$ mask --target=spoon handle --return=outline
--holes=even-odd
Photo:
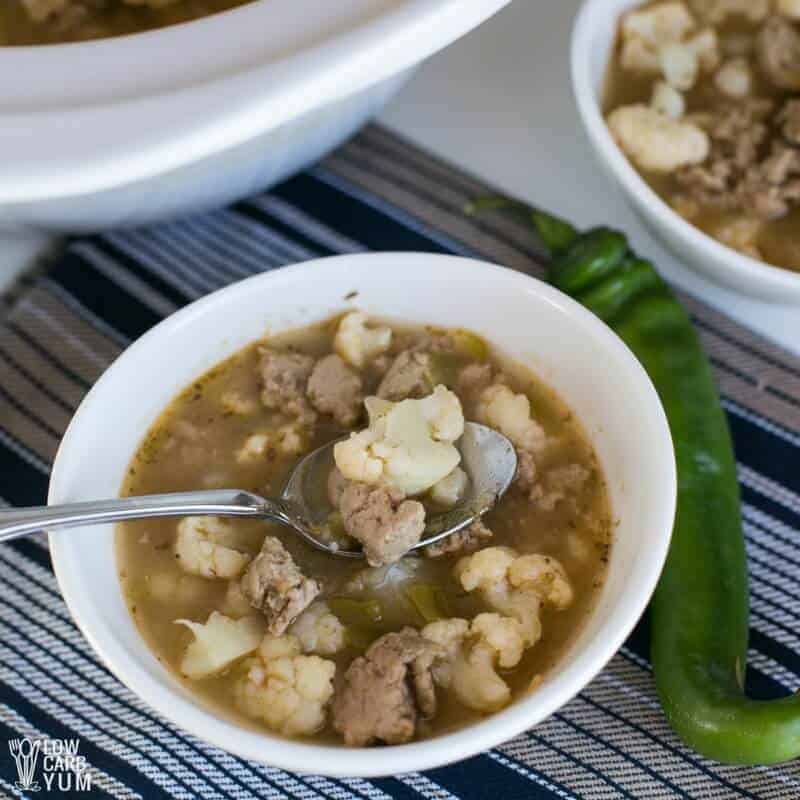
[[[205,516],[230,516],[267,518],[281,522],[286,522],[286,514],[281,506],[251,493],[239,490],[211,490],[180,493],[157,494],[110,500],[85,502],[0,511],[0,542],[6,541],[41,530],[48,530],[156,517]]]

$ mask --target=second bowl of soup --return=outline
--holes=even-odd
[[[580,115],[599,160],[649,227],[681,258],[718,282],[755,297],[781,302],[800,303],[800,243],[797,232],[800,197],[800,141],[797,129],[799,109],[796,52],[800,45],[800,24],[791,2],[742,4],[696,0],[586,0],[576,21],[572,41],[572,80]]]

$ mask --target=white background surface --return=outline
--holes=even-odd
[[[781,307],[750,300],[713,285],[686,269],[655,242],[596,165],[574,109],[568,71],[568,52],[571,23],[581,0],[514,0],[511,6],[476,31],[427,63],[386,111],[381,120],[404,135],[510,193],[539,204],[582,225],[605,223],[625,229],[638,250],[652,258],[668,278],[749,326],[800,354],[800,307]],[[35,236],[0,241],[0,289],[26,266],[47,238]]]

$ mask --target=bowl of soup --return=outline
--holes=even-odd
[[[572,45],[572,76],[579,112],[598,160],[646,223],[681,259],[717,282],[756,298],[785,303],[800,302],[800,7],[791,0],[746,4],[721,0],[657,0],[650,3],[620,0],[587,0],[574,25]]]
[[[537,724],[580,691],[620,647],[648,603],[666,556],[675,508],[676,479],[670,431],[657,396],[641,366],[614,333],[572,300],[534,278],[500,267],[462,258],[421,254],[360,254],[309,262],[260,275],[207,296],[159,324],[123,353],[86,397],[64,437],[52,472],[50,503],[191,489],[236,488],[276,497],[297,460],[322,443],[337,441],[330,470],[313,487],[322,510],[319,534],[367,557],[347,560],[313,550],[284,528],[262,521],[196,517],[137,522],[51,534],[51,552],[59,582],[73,617],[104,663],[141,698],[177,725],[235,754],[292,770],[339,775],[380,775],[431,768],[487,749]],[[509,437],[519,463],[512,487],[481,520],[443,542],[406,555],[423,532],[425,518],[457,503],[470,479],[458,455],[466,421],[484,424]],[[380,759],[364,751],[380,745]]]
[[[0,194],[0,228],[34,226],[72,232],[141,224],[218,206],[258,192],[313,162],[354,133],[397,92],[417,65],[500,10],[509,0],[371,0],[171,0],[5,0],[0,5],[0,71],[15,78],[0,86],[0,162],[4,179]]]

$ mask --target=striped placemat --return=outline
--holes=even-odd
[[[57,591],[44,538],[0,546],[0,740],[42,737],[77,741],[92,788],[41,785],[38,793],[15,787],[20,779],[10,750],[0,741],[0,793],[16,797],[291,798],[335,800],[405,798],[547,798],[800,798],[800,765],[756,769],[721,767],[699,758],[678,742],[664,722],[652,686],[646,618],[604,672],[581,694],[548,721],[495,750],[448,768],[369,781],[300,776],[234,758],[174,728],[145,706],[101,666],[73,624]],[[536,241],[522,225],[497,214],[474,220],[463,215],[464,203],[488,188],[375,126],[371,127],[320,165],[263,194],[225,210],[166,225],[72,240],[51,267],[19,288],[0,328],[0,496],[12,506],[44,503],[50,466],[63,430],[85,392],[125,346],[174,309],[239,278],[308,258],[364,250],[424,250],[476,256],[539,275]],[[749,688],[754,697],[775,697],[796,689],[800,680],[800,469],[800,361],[687,296],[688,304],[715,366],[736,442],[751,570],[752,616]]]

